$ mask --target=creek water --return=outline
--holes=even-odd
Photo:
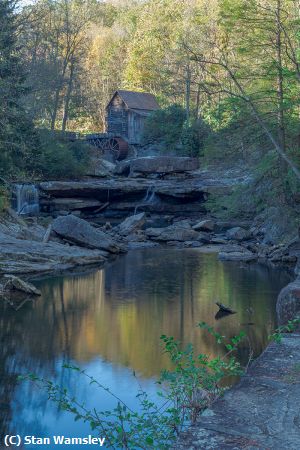
[[[146,249],[132,251],[101,269],[78,275],[53,277],[34,281],[42,291],[42,296],[33,302],[28,302],[17,311],[3,301],[0,306],[0,436],[12,432],[21,436],[32,435],[45,437],[62,434],[71,437],[85,436],[90,433],[89,425],[75,421],[72,415],[58,409],[56,405],[47,400],[47,394],[30,382],[18,382],[18,374],[34,373],[67,388],[80,401],[84,401],[87,406],[105,410],[115,405],[113,399],[76,372],[63,368],[64,363],[73,364],[84,369],[126,402],[132,408],[138,407],[136,396],[138,385],[133,370],[144,389],[154,398],[157,388],[154,381],[162,369],[170,366],[160,347],[160,334],[171,335],[185,343],[192,342],[198,352],[220,355],[225,350],[216,344],[213,339],[195,326],[198,322],[205,321],[222,334],[231,337],[244,330],[247,334],[255,356],[259,355],[268,343],[268,336],[276,327],[275,303],[279,290],[291,280],[286,272],[255,264],[220,262],[214,254],[203,254],[197,249]],[[234,309],[238,313],[216,320],[215,316],[218,309],[214,303],[218,300]],[[249,353],[249,343],[240,346],[238,358],[245,363]],[[34,446],[26,445],[25,449],[40,448],[58,448],[53,446]]]

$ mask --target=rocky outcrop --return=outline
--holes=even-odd
[[[278,321],[280,325],[286,324],[289,320],[293,319],[297,316],[300,316],[300,278],[297,278],[295,281],[289,284],[281,290],[277,301],[276,310],[278,318]]]
[[[130,176],[145,176],[151,174],[167,174],[185,172],[196,171],[199,167],[199,162],[198,158],[183,157],[169,156],[157,156],[153,157],[148,157],[138,158],[131,160],[130,165]]]
[[[68,270],[80,266],[94,264],[98,265],[107,261],[108,253],[100,250],[93,250],[81,248],[74,246],[64,245],[57,242],[51,242],[45,243],[27,239],[20,239],[8,234],[0,233],[0,245],[1,249],[0,256],[0,274],[25,274],[41,272],[53,272],[63,270]]]
[[[123,236],[129,235],[129,234],[133,233],[142,228],[146,221],[146,214],[143,212],[144,213],[136,214],[127,218],[120,224],[118,228],[118,232]]]
[[[102,231],[96,229],[87,222],[79,218],[71,215],[59,217],[52,222],[52,229],[56,234],[70,242],[87,248],[104,250],[113,253],[118,253],[122,251],[122,248],[114,242],[110,236]]]
[[[202,449],[231,450],[241,450],[245,449],[258,450],[279,450],[286,449],[295,450],[299,448],[300,437],[299,418],[299,408],[300,396],[299,383],[300,379],[299,374],[300,354],[299,349],[300,335],[296,333],[291,335],[284,335],[280,345],[274,343],[270,344],[260,357],[256,359],[239,384],[230,389],[199,417],[198,422],[184,432],[172,448],[178,450],[198,450]]]

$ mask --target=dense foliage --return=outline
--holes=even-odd
[[[25,83],[25,77],[20,50],[18,46],[16,17],[14,13],[14,2],[11,0],[3,0],[0,4],[0,110],[0,174],[8,176],[15,170],[21,171],[31,169],[31,162],[37,147],[37,140],[32,123],[26,114],[21,102],[26,94],[27,90]]]
[[[75,370],[82,376],[86,377],[89,382],[112,397],[116,405],[112,410],[103,411],[94,409],[90,410],[82,403],[77,400],[67,389],[48,380],[40,378],[33,374],[18,378],[21,380],[28,379],[47,392],[49,399],[59,405],[60,408],[73,414],[75,421],[81,420],[88,423],[93,431],[106,438],[105,447],[115,449],[153,449],[166,450],[171,448],[179,434],[191,423],[195,423],[200,414],[225,392],[230,376],[240,376],[244,371],[235,355],[241,342],[245,337],[244,331],[228,340],[204,322],[198,324],[199,328],[204,329],[221,345],[227,350],[224,356],[213,357],[204,353],[196,354],[192,344],[182,347],[181,343],[165,335],[161,335],[164,351],[170,359],[172,366],[172,370],[164,370],[157,382],[159,389],[157,393],[161,401],[154,401],[140,386],[137,396],[140,406],[139,411],[132,410],[122,399],[118,397],[100,382],[80,368],[68,365],[63,366],[69,370]],[[249,360],[253,356],[249,351]]]
[[[268,159],[268,174],[276,192],[281,192],[282,202],[299,191],[299,149],[300,145],[299,108],[300,59],[299,54],[299,5],[297,0],[160,0],[126,0],[100,2],[96,0],[39,0],[17,10],[11,0],[6,0],[1,3],[0,53],[1,77],[1,165],[4,171],[18,164],[25,170],[36,170],[34,164],[36,148],[41,149],[32,130],[31,118],[38,128],[84,131],[102,130],[105,122],[105,106],[113,91],[118,88],[148,91],[156,95],[163,109],[149,120],[145,137],[146,141],[163,142],[166,149],[174,148],[186,155],[204,155],[207,160],[216,159],[220,161],[242,159],[247,163]]]

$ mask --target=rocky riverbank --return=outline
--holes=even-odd
[[[176,450],[183,449],[195,450],[206,449],[226,450],[233,449],[238,450],[247,449],[264,450],[268,449],[277,450],[287,449],[292,450],[299,450],[300,434],[299,422],[300,418],[299,410],[300,392],[299,388],[300,378],[300,333],[283,335],[281,344],[271,343],[262,355],[254,362],[239,384],[227,391],[223,397],[215,402],[210,408],[205,411],[194,426],[187,430],[176,444]]]
[[[267,216],[248,217],[238,220],[219,220],[211,214],[208,200],[213,196],[231,194],[233,188],[249,182],[249,173],[240,167],[227,169],[199,169],[197,160],[190,158],[166,157],[144,158],[123,161],[116,166],[102,160],[96,176],[76,181],[51,181],[38,184],[41,213],[35,223],[29,218],[26,223],[17,217],[9,220],[2,220],[0,227],[0,241],[2,248],[0,259],[0,273],[30,273],[69,269],[81,265],[102,264],[111,256],[130,249],[162,245],[208,249],[216,252],[222,260],[251,262],[257,260],[294,266],[300,257],[300,242],[293,229],[285,233],[289,225],[280,219],[285,215],[276,210],[269,211]],[[284,245],[282,237],[287,233]]]

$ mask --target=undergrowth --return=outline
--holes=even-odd
[[[50,400],[57,404],[60,408],[73,414],[76,421],[81,420],[90,424],[91,429],[100,435],[106,437],[106,447],[117,449],[168,449],[177,437],[186,427],[195,422],[200,413],[213,403],[225,391],[224,380],[230,376],[237,376],[243,374],[243,369],[234,354],[245,335],[242,331],[238,336],[228,339],[216,332],[203,321],[198,327],[205,330],[214,337],[217,343],[225,348],[227,352],[223,357],[218,356],[213,358],[206,354],[195,354],[194,347],[190,344],[183,348],[180,342],[171,337],[162,334],[161,339],[164,351],[169,357],[173,366],[173,370],[164,370],[157,381],[159,388],[157,393],[162,402],[158,404],[152,401],[144,390],[140,387],[136,396],[139,400],[140,410],[134,411],[112,392],[89,374],[77,367],[69,365],[65,366],[68,370],[75,371],[88,379],[90,384],[108,393],[114,398],[116,405],[112,410],[102,411],[87,408],[85,404],[81,403],[64,388],[48,380],[39,377],[34,374],[19,378],[30,380],[46,391]]]

